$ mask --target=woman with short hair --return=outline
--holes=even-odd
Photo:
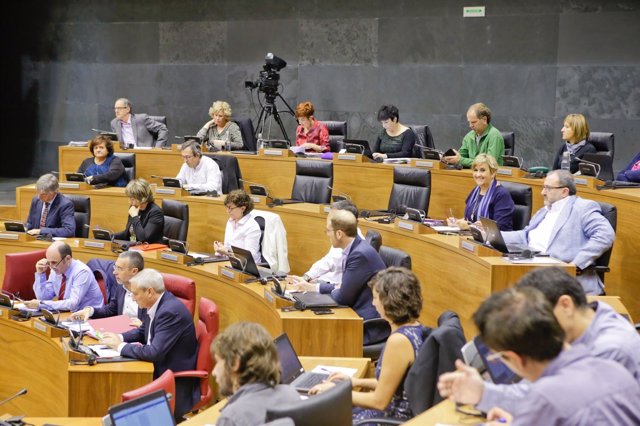
[[[77,172],[84,175],[86,182],[93,185],[100,184],[105,184],[118,187],[125,187],[128,180],[125,168],[120,158],[115,156],[112,140],[108,137],[103,135],[99,135],[90,140],[88,147],[93,157],[83,160]]]
[[[128,240],[134,242],[159,243],[163,243],[164,221],[164,215],[162,209],[154,203],[154,198],[152,190],[149,184],[146,180],[140,178],[130,181],[125,188],[125,194],[129,199],[130,202],[129,215],[125,229],[115,235],[115,238],[121,240]]]
[[[576,173],[579,169],[579,159],[582,159],[585,154],[597,152],[596,147],[587,141],[590,134],[590,130],[585,117],[581,114],[570,114],[565,117],[561,131],[564,143],[556,155],[552,169],[555,170],[561,168],[564,153],[568,151],[570,159],[570,173]]]
[[[315,111],[314,106],[311,102],[307,101],[301,103],[296,107],[295,116],[299,124],[296,130],[296,146],[303,147],[308,152],[317,152],[321,153],[330,151],[329,134],[327,126],[323,123],[315,119],[313,115]]]
[[[404,125],[399,122],[399,111],[397,107],[393,105],[383,105],[378,112],[377,117],[383,128],[371,149],[374,159],[382,160],[388,158],[407,158],[413,156],[413,149],[415,145],[415,135],[412,129]]]
[[[243,149],[244,143],[239,127],[235,122],[231,121],[232,111],[230,105],[224,101],[215,101],[209,109],[209,114],[212,120],[208,122],[198,131],[197,136],[210,147],[212,147],[216,150],[224,150],[228,141],[232,150],[239,150]]]
[[[262,233],[260,227],[251,213],[254,206],[251,198],[244,190],[234,190],[227,195],[224,201],[225,207],[229,216],[225,231],[224,243],[217,241],[214,242],[214,248],[217,254],[232,255],[232,246],[234,246],[250,251],[256,263],[261,263],[261,257],[260,238]]]

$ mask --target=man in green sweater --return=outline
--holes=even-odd
[[[463,138],[461,147],[459,151],[455,151],[456,155],[448,156],[444,157],[444,161],[449,164],[459,164],[465,168],[470,168],[475,158],[479,154],[484,153],[492,155],[497,160],[499,165],[503,164],[502,157],[504,154],[504,141],[500,131],[491,125],[491,111],[487,106],[482,103],[477,103],[470,106],[467,112],[467,119],[469,126],[472,130]]]

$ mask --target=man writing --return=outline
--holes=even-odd
[[[222,192],[222,175],[218,164],[211,157],[203,156],[200,146],[197,142],[191,140],[182,144],[181,154],[184,162],[176,178],[180,181],[184,189],[189,190],[210,191],[215,191],[220,195]]]

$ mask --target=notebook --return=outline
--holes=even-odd
[[[110,407],[108,411],[112,426],[168,425],[175,426],[176,424],[171,412],[167,397],[162,389],[144,396]]]
[[[529,251],[532,253],[538,253],[540,252],[525,245],[517,244],[506,244],[502,236],[496,221],[486,218],[479,218],[486,233],[486,238],[485,243],[489,243],[494,248],[502,253],[511,254],[517,254],[522,253],[525,251]]]
[[[274,339],[281,367],[281,383],[291,385],[299,392],[307,393],[314,385],[321,383],[328,378],[328,374],[305,372],[303,367],[286,333],[285,333]]]
[[[257,266],[253,257],[250,251],[235,246],[231,246],[233,255],[229,257],[229,261],[234,269],[238,270],[258,278],[269,278],[273,276],[273,272],[269,269]]]

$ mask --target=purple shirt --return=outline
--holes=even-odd
[[[584,334],[575,340],[572,345],[585,345],[593,357],[613,360],[623,365],[640,383],[640,337],[629,321],[620,315],[609,305],[603,302],[595,302],[590,306],[594,307],[595,316]],[[508,411],[513,411],[528,393],[531,386],[530,382],[523,380],[522,382],[512,385],[498,385],[491,383],[485,383],[482,399],[476,406],[479,410],[486,412],[494,406],[498,406]]]
[[[588,349],[581,344],[559,353],[561,354],[548,364],[540,378],[533,383],[524,403],[520,404],[513,414],[513,426],[542,424],[549,425],[640,425],[640,385],[624,367],[616,362],[591,356]]]
[[[56,301],[51,300],[59,295],[61,285],[62,275],[55,272],[51,271],[47,280],[46,273],[35,273],[35,281],[33,285],[33,289],[37,299],[41,300],[44,308],[51,307],[59,311],[75,311],[81,308],[89,306],[96,308],[102,307],[104,303],[104,299],[97,282],[92,272],[87,265],[76,259],[72,259],[71,264],[66,273],[66,280],[65,299]]]

